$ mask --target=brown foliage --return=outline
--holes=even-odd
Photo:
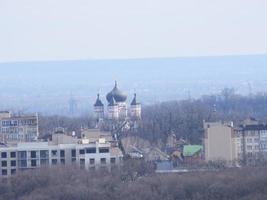
[[[142,165],[129,163],[130,166],[139,165],[136,167],[126,167],[115,173],[99,172],[92,173],[72,167],[65,167],[34,170],[21,173],[9,179],[2,179],[0,183],[0,199],[37,200],[85,200],[89,199],[96,200],[114,200],[118,199],[137,200],[143,199],[148,200],[174,200],[178,199],[191,200],[233,200],[237,199],[246,200],[258,200],[267,198],[267,168],[261,168],[230,169],[214,172],[197,172],[185,174],[165,174],[159,175],[151,173],[146,173],[134,179],[124,179],[125,174],[137,171]],[[129,168],[132,172],[128,172]]]

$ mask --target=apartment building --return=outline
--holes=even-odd
[[[208,161],[218,161],[222,160],[226,161],[230,164],[239,158],[237,156],[236,145],[236,141],[235,134],[232,121],[228,123],[216,122],[204,122],[204,131],[205,129],[204,138],[204,146],[205,160]]]
[[[4,111],[0,112],[0,136],[1,142],[19,142],[17,141],[24,142],[29,142],[37,140],[38,136],[39,136],[38,123],[38,115],[20,116],[14,116],[8,111]]]
[[[267,158],[267,125],[261,124],[252,118],[244,121],[240,126],[234,127],[232,123],[212,122],[213,123],[204,122],[205,137],[204,138],[205,160],[209,161],[223,160],[231,162],[239,161],[237,162],[247,163],[263,158]]]
[[[247,161],[258,159],[265,158],[267,157],[267,125],[261,124],[255,124],[251,125],[243,125],[236,130],[236,134],[237,134],[241,144],[240,146],[239,153],[238,151],[240,160]]]
[[[56,134],[52,136],[52,140],[48,142],[36,142],[18,143],[14,145],[6,145],[2,144],[0,148],[0,175],[5,176],[9,176],[14,174],[19,171],[38,168],[48,166],[65,165],[69,165],[73,164],[78,166],[81,168],[89,170],[94,170],[100,168],[104,168],[109,170],[120,165],[122,161],[123,155],[120,149],[116,146],[114,146],[104,138],[100,138],[96,141],[95,139],[91,141],[90,138],[79,139],[62,134]]]

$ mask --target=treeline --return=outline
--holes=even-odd
[[[30,171],[26,171],[8,179],[0,179],[0,200],[10,199],[23,200],[93,200],[164,200],[237,200],[260,200],[267,199],[267,172],[266,168],[255,168],[229,169],[221,171],[181,174],[160,174],[148,173],[132,179],[127,177],[135,177],[133,168],[129,171],[130,175],[124,170],[112,173],[102,172],[89,173],[88,171],[78,169],[74,167],[60,167],[56,168],[41,169]]]
[[[181,138],[186,139],[189,143],[201,144],[203,133],[203,120],[210,121],[215,121],[219,120],[226,121],[233,121],[237,126],[244,120],[250,117],[253,117],[263,122],[267,122],[267,93],[260,93],[255,95],[245,96],[239,95],[232,89],[226,88],[218,95],[207,95],[197,99],[190,99],[186,100],[165,102],[160,104],[148,106],[144,107],[141,126],[137,133],[140,136],[150,141],[155,143],[160,140],[165,145],[168,136],[171,134],[175,134],[178,139]]]
[[[158,144],[156,143],[166,144],[167,137],[171,134],[175,134],[179,140],[180,137],[191,143],[197,144],[201,144],[201,140],[203,135],[203,120],[209,121],[222,120],[229,120],[234,121],[235,124],[239,124],[244,120],[250,117],[253,117],[264,122],[267,122],[267,93],[261,93],[254,95],[244,96],[236,94],[233,89],[226,88],[218,95],[207,95],[197,99],[191,99],[176,101],[164,102],[159,104],[147,106],[143,106],[142,117],[139,129],[131,134],[137,135],[153,143]],[[95,120],[88,115],[74,118],[58,116],[40,116],[40,130],[41,136],[45,137],[49,134],[53,133],[56,127],[61,127],[65,128],[66,132],[70,132],[74,131],[79,135],[82,127],[86,127],[95,128]]]

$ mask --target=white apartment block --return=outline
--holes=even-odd
[[[85,139],[78,139],[62,134],[55,134],[50,142],[36,142],[18,143],[15,145],[6,145],[2,144],[0,148],[0,175],[5,176],[9,176],[24,170],[50,166],[63,165],[69,165],[73,164],[78,166],[81,168],[89,170],[94,170],[100,168],[104,168],[110,170],[114,167],[120,166],[123,156],[121,151],[117,146],[112,146],[110,142],[106,141],[105,138],[99,138],[97,141],[84,138]]]

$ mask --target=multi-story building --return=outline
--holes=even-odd
[[[236,149],[236,141],[234,129],[232,123],[212,122],[204,122],[204,131],[205,129],[204,138],[204,146],[205,160],[208,161],[222,161],[220,160],[226,161],[230,164],[238,159]]]
[[[26,116],[12,116],[10,112],[6,111],[8,112],[1,112],[0,115],[0,137],[2,142],[15,142],[19,141],[24,142],[36,141],[39,135],[38,124],[38,115]]]
[[[258,159],[265,158],[267,157],[267,125],[263,124],[250,124],[248,125],[244,124],[236,129],[236,133],[237,137],[239,140],[240,144],[240,148],[238,149],[239,159],[245,162],[250,162]]]
[[[43,166],[69,165],[74,164],[82,168],[89,170],[94,170],[100,168],[104,168],[109,170],[120,165],[122,161],[123,155],[120,149],[105,138],[99,135],[97,131],[94,132],[94,137],[83,137],[82,139],[78,139],[71,136],[67,136],[63,134],[54,134],[51,141],[47,142],[37,142],[19,143],[11,145],[2,145],[0,148],[0,175],[7,176],[14,174],[18,171],[23,171],[23,170],[39,168]]]
[[[261,159],[261,158],[266,159],[267,157],[267,125],[258,123],[255,119],[245,120],[243,124],[235,128],[232,123],[225,124],[220,122],[216,122],[210,123],[204,122],[205,138],[204,136],[205,156],[206,161],[224,160],[233,162],[234,161],[238,161],[244,163],[249,163],[253,161]]]

